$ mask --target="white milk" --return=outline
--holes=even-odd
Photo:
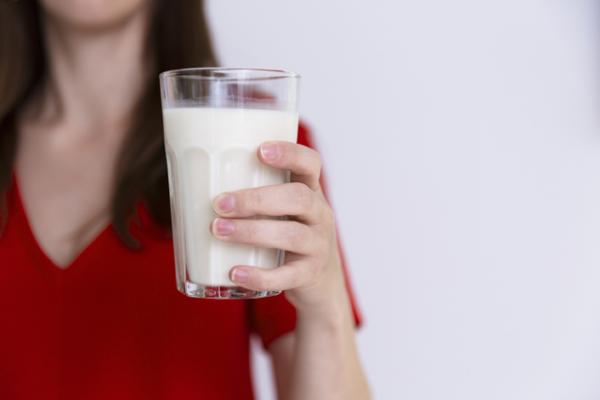
[[[179,284],[188,281],[205,286],[234,286],[229,277],[230,269],[235,265],[251,265],[274,269],[279,264],[279,252],[274,249],[263,249],[250,246],[224,242],[213,237],[209,229],[211,223],[216,216],[212,208],[212,200],[220,193],[239,189],[284,183],[287,172],[267,167],[257,158],[257,149],[262,142],[276,140],[295,142],[297,138],[298,114],[293,112],[246,109],[197,107],[199,108],[172,108],[163,110],[166,152],[168,165],[174,241]],[[183,274],[187,269],[187,279]]]

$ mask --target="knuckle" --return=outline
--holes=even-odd
[[[251,189],[247,191],[246,190],[243,202],[243,207],[246,212],[252,212],[260,209],[264,201],[263,194],[261,190],[257,189]]]
[[[318,281],[320,274],[321,269],[319,263],[317,262],[312,262],[307,265],[307,277],[308,285],[312,285],[316,283]]]
[[[314,167],[317,172],[320,172],[322,168],[322,158],[319,152],[313,150],[313,159]]]
[[[323,211],[323,222],[328,226],[334,226],[335,224],[335,215],[332,208],[327,204],[326,204]]]
[[[265,290],[276,290],[280,289],[280,283],[278,283],[278,280],[274,271],[263,271],[263,284],[262,288]]]
[[[312,209],[314,202],[314,193],[308,186],[304,184],[299,182],[294,182],[296,183],[292,183],[292,188],[293,194],[292,194],[302,211],[306,211]]]
[[[253,267],[251,271],[252,271],[251,275],[252,287],[258,290],[270,290],[273,286],[273,279],[270,271],[265,270],[259,267]]]
[[[302,248],[307,241],[307,237],[306,226],[300,223],[296,222],[292,222],[285,231],[285,239],[288,244],[291,248],[298,249]]]
[[[285,153],[290,163],[296,164],[301,160],[302,154],[302,147],[306,147],[305,146],[300,144],[294,143],[286,143],[285,149]]]
[[[320,239],[316,241],[315,248],[315,254],[322,257],[328,254],[329,253],[330,245],[329,241],[324,238],[320,238]]]
[[[303,286],[304,280],[302,275],[302,271],[298,268],[300,266],[295,266],[289,273],[286,277],[286,281],[285,286],[291,288],[295,288]]]
[[[262,274],[261,271],[255,271],[254,278],[254,284],[253,286],[260,290],[264,290],[269,288],[269,279]]]
[[[240,221],[239,225],[241,229],[238,229],[238,238],[243,239],[246,241],[249,241],[256,238],[259,234],[259,227],[256,222],[252,221]]]

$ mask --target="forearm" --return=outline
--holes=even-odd
[[[355,341],[354,323],[347,293],[343,285],[343,280],[337,280],[342,283],[330,293],[330,301],[315,307],[298,308],[297,323],[294,345],[293,359],[288,379],[285,396],[285,400],[296,400],[307,399],[316,400],[325,399],[329,400],[340,399],[348,400],[369,398],[368,386],[360,364]]]

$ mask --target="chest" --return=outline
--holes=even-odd
[[[121,140],[114,136],[93,134],[77,136],[67,133],[45,132],[24,129],[20,133],[16,164],[16,174],[26,215],[33,232],[41,247],[51,260],[59,267],[66,268],[69,264],[106,226],[110,221],[110,205],[116,164],[119,152]]]
[[[142,235],[143,250],[135,251],[125,248],[111,232],[103,234],[69,269],[60,270],[47,263],[36,251],[31,238],[24,226],[23,216],[16,198],[11,204],[11,212],[6,232],[0,239],[0,310],[5,328],[0,346],[3,364],[11,373],[0,373],[0,398],[32,398],[57,399],[101,399],[125,397],[131,399],[169,398],[177,391],[183,399],[206,393],[206,398],[221,398],[221,393],[228,393],[227,398],[249,398],[250,388],[248,353],[249,328],[245,302],[222,302],[200,301],[183,296],[176,291],[171,241],[152,241]]]

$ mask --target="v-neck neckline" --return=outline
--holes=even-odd
[[[41,245],[36,236],[31,225],[20,189],[17,174],[13,169],[12,178],[12,187],[14,194],[16,211],[22,222],[20,225],[23,238],[28,245],[32,257],[46,269],[55,274],[66,274],[71,273],[91,258],[100,246],[104,238],[110,231],[111,223],[104,226],[77,254],[66,266],[60,266],[52,260]]]

